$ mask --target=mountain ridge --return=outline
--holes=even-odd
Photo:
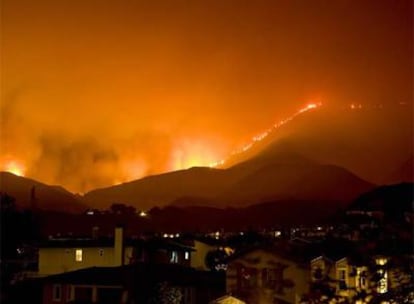
[[[295,199],[299,200],[314,199],[341,201],[347,201],[373,187],[373,184],[363,180],[345,169],[338,166],[320,164],[312,160],[279,145],[279,149],[271,148],[260,153],[255,157],[247,160],[227,169],[221,169],[198,167],[147,177],[128,183],[92,191],[85,194],[84,199],[98,207],[107,206],[116,202],[131,205],[139,209],[148,209],[155,206],[161,207],[185,200],[188,206],[192,198],[198,206],[202,201],[207,206],[222,207],[238,207],[256,204],[268,200]],[[346,182],[346,189],[339,195],[335,193],[338,187],[335,182]],[[303,188],[307,189],[307,195],[299,195]],[[313,187],[305,187],[311,180]],[[317,194],[312,188],[319,189]],[[323,192],[330,193],[326,196]],[[325,187],[321,183],[326,183]]]
[[[8,172],[0,171],[0,192],[7,194],[15,199],[15,203],[18,208],[28,209],[33,208],[58,211],[63,211],[73,213],[83,212],[87,207],[82,201],[81,197],[70,192],[60,186],[45,184],[30,178],[18,176]]]

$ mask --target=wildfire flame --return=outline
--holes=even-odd
[[[251,141],[246,144],[239,149],[236,150],[231,153],[231,156],[247,152],[249,150],[257,143],[262,141],[266,138],[272,133],[296,117],[311,110],[317,109],[323,105],[320,101],[315,103],[310,103],[305,106],[286,118],[273,124],[273,126],[262,132],[252,137]],[[217,167],[225,164],[227,160],[223,160],[225,159],[212,163],[210,163],[209,167]]]
[[[20,162],[16,160],[7,160],[2,166],[2,171],[4,171],[20,176],[24,176],[25,174],[26,169],[24,165]]]

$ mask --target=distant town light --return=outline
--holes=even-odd
[[[142,217],[146,217],[147,215],[148,214],[144,211],[140,211],[139,216]]]
[[[378,258],[375,260],[377,265],[383,266],[384,265],[387,263],[387,258],[381,257],[382,258]]]
[[[163,236],[164,238],[168,238],[169,235],[166,233],[164,233]]]

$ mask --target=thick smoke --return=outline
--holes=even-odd
[[[47,183],[60,184],[71,190],[80,192],[129,180],[146,175],[218,161],[261,131],[315,99],[339,105],[412,102],[412,1],[287,1],[177,1],[101,1],[3,0],[2,5],[0,131],[0,161],[1,171],[13,160],[25,168],[25,175]]]

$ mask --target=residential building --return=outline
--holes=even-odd
[[[68,272],[91,267],[115,267],[132,264],[139,262],[164,263],[180,264],[186,266],[191,266],[191,252],[194,251],[193,247],[184,245],[169,239],[153,239],[149,240],[135,239],[125,239],[123,235],[123,227],[116,227],[113,238],[56,238],[50,239],[40,245],[39,254],[38,276],[44,276]]]
[[[184,304],[206,304],[225,292],[225,278],[224,273],[199,271],[177,264],[166,264],[138,263],[136,264],[117,267],[94,267],[41,278],[43,289],[43,304],[90,303],[118,304],[129,303],[158,303],[158,297],[176,297]]]
[[[248,303],[300,303],[302,295],[308,292],[309,286],[310,271],[305,257],[292,252],[288,248],[278,247],[259,247],[236,254],[229,260],[226,278],[227,293],[235,296]]]

